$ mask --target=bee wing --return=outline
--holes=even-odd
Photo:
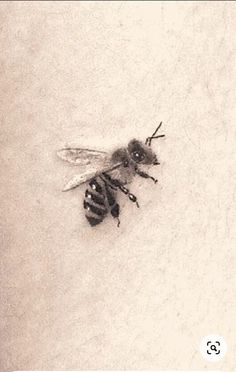
[[[88,165],[92,163],[95,165],[99,166],[103,164],[107,161],[109,155],[105,152],[101,151],[93,150],[78,148],[66,148],[59,150],[57,153],[58,157],[65,161],[69,162],[71,164],[79,166],[83,166]]]
[[[64,148],[57,152],[58,157],[67,162],[74,165],[81,166],[84,168],[81,172],[73,177],[64,187],[63,191],[68,191],[88,181],[97,175],[105,171],[108,171],[117,168],[121,163],[114,164],[114,162],[112,162],[108,153],[101,151],[87,149],[77,148]]]
[[[92,173],[86,172],[79,174],[73,176],[69,181],[64,187],[62,191],[68,191],[75,188],[84,183],[88,181],[93,178],[96,174],[96,172],[90,172]]]
[[[77,187],[104,172],[108,172],[117,168],[121,166],[123,162],[119,162],[115,163],[108,158],[108,157],[104,158],[100,165],[98,167],[98,163],[94,162],[92,157],[89,162],[85,167],[85,169],[78,174],[73,176],[65,186],[64,185],[63,191],[68,191]]]

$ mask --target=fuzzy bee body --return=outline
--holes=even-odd
[[[118,149],[110,155],[105,152],[78,148],[68,148],[60,150],[57,153],[60,158],[72,164],[86,168],[75,176],[68,182],[63,191],[67,191],[79,186],[83,183],[87,183],[87,188],[85,194],[83,205],[85,210],[85,216],[90,225],[93,226],[100,224],[109,213],[118,220],[118,227],[120,223],[119,217],[120,208],[117,202],[117,191],[121,191],[133,202],[139,207],[137,199],[125,186],[131,183],[135,175],[145,178],[151,178],[156,184],[157,180],[142,170],[138,165],[156,165],[160,164],[155,153],[151,150],[151,141],[155,138],[163,137],[164,135],[155,136],[162,123],[160,124],[152,136],[147,138],[145,143],[134,139],[130,141],[127,147]]]

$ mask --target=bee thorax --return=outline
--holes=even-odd
[[[112,161],[115,162],[120,162],[124,163],[124,164],[128,162],[129,158],[129,156],[126,148],[120,148],[113,152],[112,157]]]

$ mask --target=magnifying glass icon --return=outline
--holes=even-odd
[[[210,349],[213,351],[217,352],[216,346],[214,344],[210,346]]]
[[[211,362],[215,362],[220,360],[223,359],[227,351],[227,345],[223,337],[219,335],[215,334],[210,334],[212,335],[204,336],[200,344],[200,351],[204,359]]]

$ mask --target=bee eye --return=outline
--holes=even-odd
[[[144,154],[143,154],[138,151],[134,151],[132,155],[133,155],[133,159],[138,162],[142,161],[144,158]]]

